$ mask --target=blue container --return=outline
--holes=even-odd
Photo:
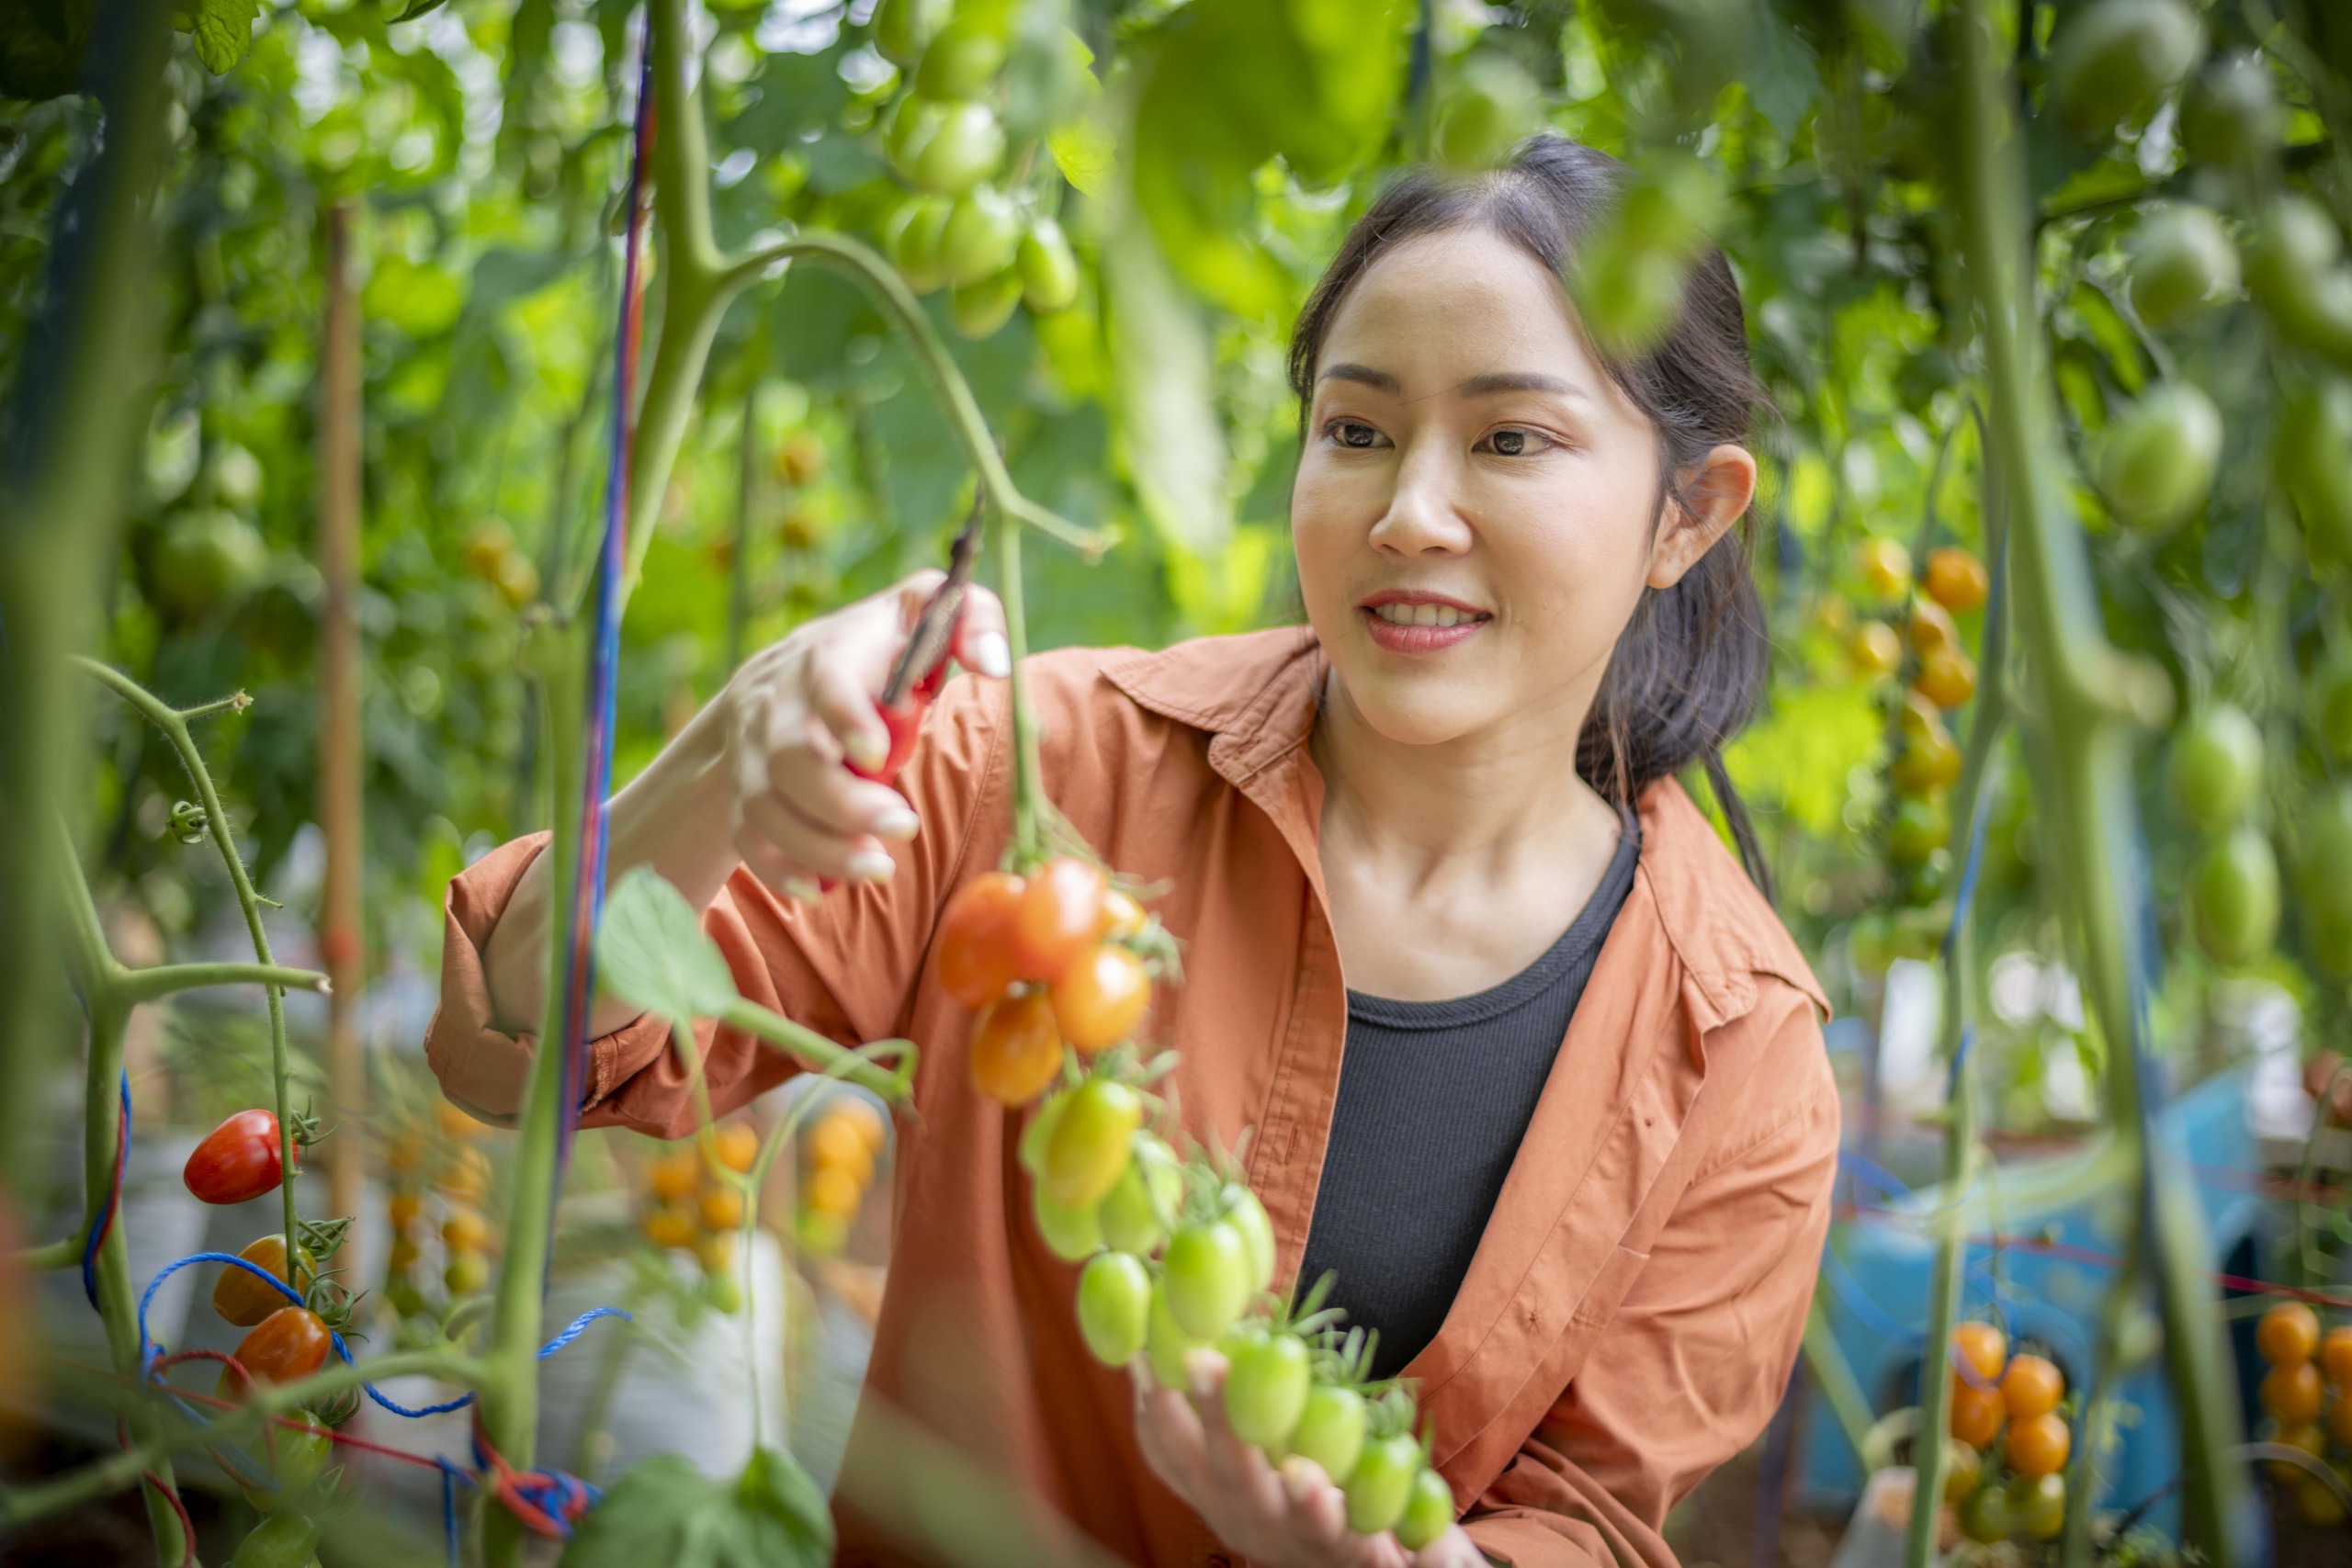
[[[1878,1416],[1917,1403],[1934,1248],[1915,1228],[1889,1216],[1863,1216],[1835,1224],[1824,1265],[1831,1332]],[[2206,1080],[2167,1106],[2159,1121],[2160,1155],[2184,1170],[2199,1196],[2211,1252],[2205,1268],[2241,1276],[2256,1276],[2261,1203],[2251,1179],[2260,1168],[2245,1113],[2246,1073],[2234,1071]],[[1968,1249],[1963,1313],[1977,1315],[1996,1305],[2012,1339],[2041,1339],[2052,1347],[2073,1391],[2085,1386],[2102,1303],[2114,1275],[2110,1267],[2077,1258],[1972,1245]],[[2122,1422],[2120,1451],[2105,1461],[2103,1507],[2124,1508],[2154,1494],[2177,1472],[2180,1452],[2178,1420],[2161,1356],[2116,1387]],[[1825,1512],[1851,1509],[1863,1480],[1860,1458],[1817,1401],[1804,1435],[1804,1502]],[[2123,1249],[2119,1221],[2128,1218],[2131,1194],[2121,1191],[2024,1223],[2005,1220],[2002,1231],[2112,1258]],[[1903,1214],[1926,1213],[1941,1204],[1940,1188],[1883,1193],[1872,1167],[1849,1160],[1854,1201]],[[2236,1320],[2232,1336],[2244,1408],[2253,1410],[2253,1319]],[[2177,1538],[2177,1497],[2150,1513],[2148,1521]],[[2014,1163],[2003,1168],[2013,1182],[2026,1168]]]

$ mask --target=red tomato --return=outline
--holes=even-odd
[[[282,1175],[279,1124],[274,1112],[254,1108],[231,1116],[200,1142],[185,1165],[184,1180],[190,1192],[205,1202],[220,1205],[239,1203],[259,1196],[279,1186]],[[294,1160],[299,1168],[300,1148],[297,1145]]]
[[[330,1334],[321,1317],[305,1308],[288,1305],[270,1314],[244,1336],[234,1351],[235,1359],[257,1382],[290,1383],[316,1373],[324,1364],[331,1348]],[[224,1368],[221,1382],[223,1397],[239,1397],[243,1391],[237,1387],[234,1371]]]
[[[985,1096],[1007,1105],[1023,1104],[1051,1084],[1062,1062],[1062,1040],[1056,1028],[1055,1010],[1043,992],[1034,992],[991,1004],[983,1016],[973,1040],[968,1064],[974,1086]]]
[[[1102,920],[1107,879],[1099,865],[1071,857],[1060,857],[1047,863],[1023,887],[1012,923],[1012,951],[1023,978],[1050,980],[1063,974],[1093,941]]]
[[[1142,1019],[1150,999],[1150,984],[1142,961],[1125,947],[1102,943],[1085,952],[1050,987],[1051,1010],[1063,1039],[1082,1053],[1091,1053],[1125,1038]]]
[[[1003,873],[989,873],[966,885],[951,900],[943,918],[939,947],[938,970],[942,987],[963,1007],[975,1010],[999,998],[1020,976],[1013,951],[1013,918],[1023,896],[1023,879]]]

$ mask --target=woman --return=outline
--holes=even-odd
[[[1735,284],[1719,254],[1693,270],[1680,324],[1650,356],[1608,365],[1587,344],[1559,277],[1620,175],[1604,155],[1548,137],[1476,183],[1406,178],[1360,220],[1298,321],[1291,363],[1304,428],[1291,516],[1307,626],[1165,649],[1063,649],[1026,665],[1055,803],[1111,867],[1170,889],[1155,907],[1186,948],[1187,985],[1159,999],[1151,1035],[1182,1055],[1173,1079],[1189,1133],[1248,1140],[1249,1178],[1272,1218],[1283,1280],[1336,1275],[1336,1301],[1382,1333],[1383,1370],[1413,1378],[1463,1519],[1419,1564],[1672,1562],[1658,1532],[1669,1506],[1767,1422],[1794,1357],[1826,1223],[1838,1109],[1820,1040],[1818,987],[1784,930],[1672,775],[1702,763],[1731,801],[1715,752],[1757,700],[1765,643],[1741,537],[1757,468],[1742,441],[1758,400]],[[1092,1364],[1077,1336],[1072,1274],[1036,1236],[1013,1150],[1023,1120],[977,1095],[964,1067],[971,1020],[940,991],[927,952],[951,894],[998,862],[1009,840],[1007,660],[996,601],[970,601],[956,652],[975,672],[944,694],[898,794],[843,768],[885,749],[873,701],[931,577],[809,624],[754,659],[613,807],[613,864],[651,864],[701,906],[745,993],[844,1042],[906,1034],[924,1046],[912,1120],[901,1126],[892,1275],[839,1504],[844,1561],[888,1561],[909,1551],[909,1509],[886,1507],[901,1413],[1009,1474],[1113,1553],[1148,1563],[1403,1564],[1394,1539],[1350,1536],[1332,1484],[1304,1460],[1275,1469],[1223,1427],[1216,1353],[1193,1352],[1189,1396]],[[443,1004],[427,1049],[452,1098],[491,1114],[517,1105],[538,1010],[549,897],[535,839],[497,851],[452,886]],[[661,1025],[605,1004],[591,1061],[588,1121],[678,1136],[695,1117]],[[702,1040],[716,1109],[739,1106],[786,1076],[781,1059],[707,1026]]]

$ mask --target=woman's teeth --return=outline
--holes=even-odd
[[[1450,626],[1488,618],[1482,614],[1430,603],[1412,604],[1396,602],[1372,606],[1372,613],[1380,619],[1396,626]]]

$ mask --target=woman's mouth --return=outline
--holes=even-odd
[[[1361,606],[1371,638],[1385,650],[1402,653],[1427,653],[1453,647],[1471,637],[1492,619],[1492,615],[1449,600],[1418,594],[1381,594]]]

